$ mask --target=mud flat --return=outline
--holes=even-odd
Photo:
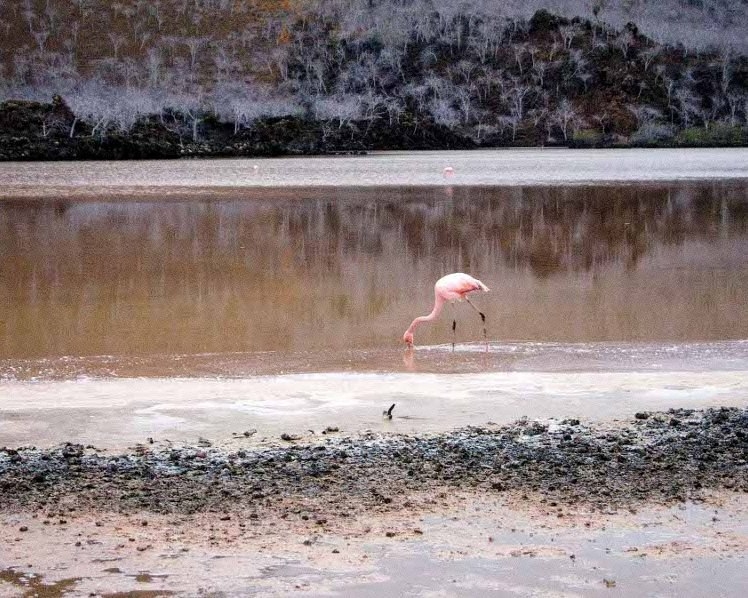
[[[331,428],[316,443],[287,436],[272,447],[231,450],[209,446],[138,445],[121,454],[69,443],[52,449],[10,448],[0,449],[0,506],[3,528],[0,555],[0,591],[19,596],[30,590],[84,595],[137,590],[143,595],[195,595],[202,591],[223,591],[230,595],[273,595],[298,590],[308,595],[341,594],[360,596],[408,592],[418,596],[446,588],[448,595],[469,595],[479,590],[500,595],[595,595],[604,590],[625,595],[678,590],[679,595],[701,595],[706,588],[725,596],[738,591],[748,545],[748,408],[719,408],[703,410],[675,409],[664,412],[640,412],[623,421],[587,423],[572,419],[541,422],[527,420],[426,435],[343,435]]]

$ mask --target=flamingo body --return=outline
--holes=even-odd
[[[464,299],[467,294],[476,291],[489,291],[489,288],[479,280],[465,273],[452,273],[440,278],[435,284],[435,294],[442,297],[447,301],[458,301]]]
[[[445,302],[451,302],[460,301],[466,298],[469,293],[480,291],[488,292],[490,289],[483,283],[479,280],[465,273],[452,273],[440,278],[435,284],[435,302],[431,313],[425,316],[420,316],[415,318],[403,335],[403,341],[412,348],[414,339],[413,334],[414,330],[420,323],[436,319],[441,311]]]

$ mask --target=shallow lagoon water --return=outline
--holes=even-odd
[[[396,347],[413,317],[431,311],[434,281],[447,272],[466,271],[483,280],[493,291],[474,300],[486,314],[490,340],[579,342],[594,341],[698,341],[748,338],[748,313],[742,300],[748,293],[748,185],[736,182],[652,186],[399,189],[344,188],[300,197],[289,192],[277,198],[137,200],[105,199],[91,203],[69,200],[3,202],[0,206],[0,298],[5,307],[0,325],[0,359],[66,356],[325,351]],[[480,339],[480,319],[465,306],[458,305],[453,315],[447,308],[441,319],[416,331],[419,346],[451,342],[451,317],[458,318],[457,342]],[[277,355],[278,371],[286,370]]]
[[[196,442],[200,437],[228,445],[238,438],[245,447],[244,431],[251,431],[253,443],[276,442],[283,433],[311,440],[330,427],[345,434],[368,430],[387,433],[434,433],[466,425],[505,424],[524,417],[544,420],[570,418],[589,420],[629,419],[636,411],[745,405],[748,394],[748,370],[705,370],[703,363],[694,371],[664,369],[654,362],[647,371],[509,371],[462,373],[333,372],[241,377],[103,378],[4,382],[4,421],[0,421],[0,443],[22,446],[29,437],[39,446],[52,446],[70,439],[100,447],[120,450],[150,438],[180,443]],[[392,404],[396,405],[391,421],[380,414]]]

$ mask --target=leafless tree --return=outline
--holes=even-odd
[[[126,37],[118,33],[110,32],[108,36],[112,44],[114,53],[114,58],[116,61],[119,57],[119,51],[122,45],[127,41]]]
[[[619,49],[622,54],[624,59],[628,59],[628,54],[631,48],[634,44],[635,40],[633,36],[629,30],[625,30],[616,37],[614,43],[615,47]]]
[[[521,121],[516,114],[511,113],[507,115],[503,115],[499,117],[498,122],[504,127],[511,128],[512,137],[512,141],[516,141],[516,134],[519,127]]]
[[[147,53],[146,64],[148,75],[148,80],[151,87],[155,87],[158,86],[160,80],[162,63],[162,53],[160,47],[150,47]]]
[[[319,120],[332,120],[337,121],[338,129],[342,128],[352,120],[356,118],[360,115],[361,106],[358,98],[350,96],[332,97],[318,96],[315,100],[313,106],[315,117]]]
[[[520,74],[523,74],[523,59],[527,51],[527,44],[514,44],[512,47],[516,65],[517,64]]]
[[[533,71],[534,77],[537,83],[540,87],[544,87],[544,80],[548,67],[548,62],[538,60],[534,63],[533,67]]]
[[[432,100],[429,107],[435,122],[438,124],[444,125],[450,128],[456,126],[459,122],[459,118],[457,113],[448,99],[436,97]]]
[[[593,116],[593,120],[594,120],[599,124],[601,131],[602,135],[606,135],[606,126],[609,121],[609,116],[607,112],[603,112],[602,114],[597,114]]]
[[[550,115],[550,121],[558,126],[562,132],[564,140],[568,140],[570,132],[572,134],[580,126],[583,121],[576,111],[571,103],[567,98],[563,98],[559,105]]]
[[[659,119],[662,115],[660,111],[650,106],[638,105],[628,105],[627,108],[634,116],[637,122],[637,127],[641,129],[653,122]]]
[[[33,36],[39,48],[39,53],[44,53],[44,47],[47,40],[49,38],[50,32],[46,27],[43,27],[38,30],[33,32]]]
[[[34,25],[37,18],[33,6],[29,4],[29,6],[25,9],[23,13],[29,29],[29,33],[33,36],[34,30]]]
[[[184,39],[184,43],[188,48],[190,56],[190,70],[194,72],[198,57],[199,52],[210,42],[210,37],[204,36],[206,37],[192,37]]]
[[[162,29],[165,18],[164,14],[161,11],[161,4],[160,0],[156,0],[152,2],[148,8],[151,16],[155,19],[157,23],[158,31],[161,31]]]
[[[471,77],[478,66],[467,60],[461,60],[453,67],[448,68],[449,73],[459,76],[464,84],[469,87],[471,84]]]
[[[525,85],[516,79],[512,81],[512,87],[508,88],[506,93],[503,95],[503,99],[510,105],[511,112],[517,116],[520,121],[524,118],[525,110],[525,102],[529,95],[532,91],[532,87]]]
[[[559,34],[564,48],[568,50],[571,49],[574,40],[581,32],[581,27],[577,24],[571,24],[559,27]]]
[[[91,125],[91,137],[103,136],[107,126],[113,118],[113,103],[103,86],[97,82],[92,82],[82,87],[74,96],[68,99],[70,107],[75,115]],[[77,118],[71,126],[69,135],[73,138]]]
[[[725,94],[725,100],[730,116],[730,124],[734,126],[738,123],[737,115],[740,108],[746,106],[746,102],[748,102],[748,96],[744,93],[738,93],[733,92]]]
[[[662,49],[658,46],[654,46],[641,52],[639,55],[642,60],[644,67],[645,72],[648,70],[653,61],[657,59],[661,55]]]
[[[57,6],[49,2],[47,2],[44,9],[44,13],[47,18],[47,23],[48,21],[50,31],[54,34],[57,32],[57,28],[59,16],[59,10]]]
[[[733,77],[733,67],[732,52],[729,47],[723,49],[720,53],[719,57],[720,75],[719,84],[723,94],[727,94],[729,88]]]
[[[571,76],[573,78],[581,78],[582,75],[587,73],[587,69],[589,65],[588,60],[584,56],[582,51],[578,49],[570,50],[569,59],[573,69]]]
[[[708,98],[708,102],[702,102],[698,112],[701,117],[704,128],[708,130],[712,122],[714,122],[717,118],[721,104],[721,99],[719,95],[715,94]]]
[[[675,90],[674,95],[676,109],[681,119],[683,126],[687,128],[691,126],[693,116],[698,115],[699,108],[696,96],[691,90],[685,87],[680,87]]]

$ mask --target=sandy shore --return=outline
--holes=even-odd
[[[22,595],[31,588],[46,595],[94,595],[137,590],[140,596],[221,591],[229,595],[283,595],[296,590],[308,595],[473,595],[477,590],[492,595],[596,595],[603,590],[622,595],[678,591],[679,595],[734,595],[745,567],[748,542],[748,408],[640,413],[624,422],[587,423],[569,419],[551,424],[522,420],[506,426],[474,427],[433,435],[359,435],[345,437],[333,430],[314,443],[292,439],[272,447],[229,450],[207,446],[170,447],[156,444],[117,454],[72,444],[50,449],[0,449],[0,500],[3,546],[0,556],[0,595]]]

